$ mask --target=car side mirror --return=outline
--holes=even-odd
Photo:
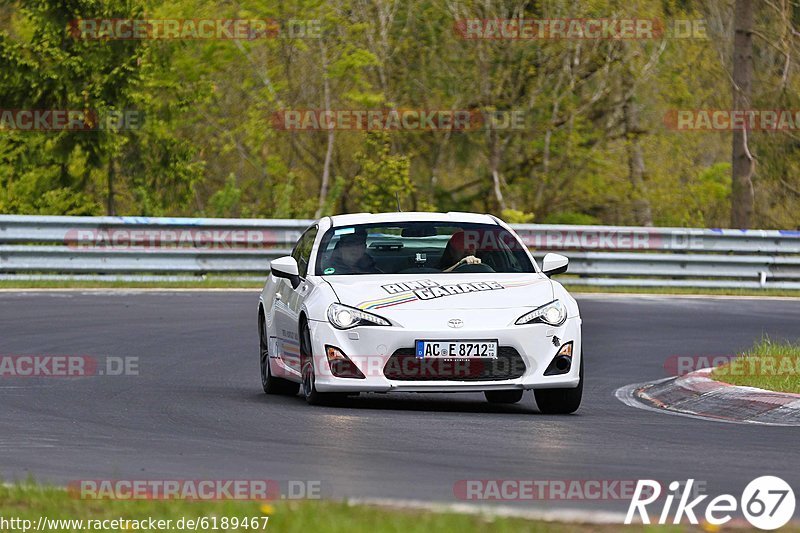
[[[543,257],[542,270],[545,275],[549,277],[566,272],[568,268],[569,259],[562,255],[554,253],[548,253]]]
[[[300,285],[300,279],[298,265],[295,259],[291,256],[285,256],[271,261],[270,266],[272,275],[278,278],[289,279],[294,290]]]

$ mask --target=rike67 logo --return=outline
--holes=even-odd
[[[720,495],[707,502],[703,516],[706,523],[716,527],[730,522],[732,515],[739,510],[754,527],[764,530],[775,530],[785,525],[793,516],[796,503],[794,493],[790,485],[777,476],[762,476],[751,481],[745,488],[739,500],[729,494]],[[657,524],[680,524],[684,517],[693,525],[699,524],[697,516],[700,512],[699,506],[709,495],[699,495],[691,500],[694,480],[689,478],[685,483],[674,481],[669,484],[669,490],[673,493],[666,496],[657,520]],[[637,512],[643,524],[650,524],[650,516],[647,506],[657,501],[661,495],[661,484],[653,480],[639,480],[625,519],[625,524],[631,524]],[[672,507],[677,495],[678,501],[673,512]],[[683,491],[679,494],[673,494],[682,487]]]

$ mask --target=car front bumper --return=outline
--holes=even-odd
[[[461,318],[464,324],[463,329],[442,328],[442,312],[416,311],[405,320],[401,316],[400,321],[415,324],[413,328],[398,326],[363,326],[340,331],[327,322],[309,321],[311,337],[317,390],[323,392],[460,392],[519,389],[572,388],[578,386],[581,354],[581,319],[577,316],[568,318],[562,326],[555,327],[542,324],[516,325],[512,322],[523,312],[504,313],[499,310],[466,311],[453,309],[447,316]],[[415,361],[429,369],[423,372],[424,379],[413,373],[408,379],[396,373],[390,379],[386,374],[387,364],[394,353],[408,359],[409,349],[412,354],[416,340],[497,340],[501,353],[517,354],[522,364],[514,367],[513,378],[495,375],[485,379],[479,369],[485,369],[487,364],[496,364],[489,360],[469,359]],[[327,346],[338,348],[358,367],[364,378],[336,377],[331,370],[325,352]],[[572,362],[568,372],[556,375],[543,375],[562,345],[573,342]],[[416,367],[413,360],[404,361]],[[397,368],[395,359],[392,363]]]

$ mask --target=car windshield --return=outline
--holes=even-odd
[[[443,222],[405,222],[386,224],[370,224],[336,227],[329,229],[322,238],[316,263],[316,275],[399,274],[472,273],[534,273],[535,268],[523,247],[514,235],[498,225]]]

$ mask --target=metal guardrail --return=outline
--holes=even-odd
[[[271,259],[287,254],[310,220],[293,220],[113,217],[73,217],[0,215],[0,279],[143,279],[199,280],[206,273],[246,279],[263,279]],[[597,226],[539,225],[526,224],[513,226],[539,260],[547,251],[561,252],[570,257],[569,277],[562,280],[571,284],[610,286],[730,287],[800,289],[800,230],[731,230]]]

